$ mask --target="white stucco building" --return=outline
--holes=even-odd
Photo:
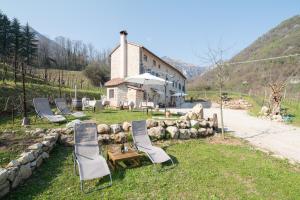
[[[127,42],[127,31],[120,31],[120,44],[114,48],[110,55],[111,65],[111,80],[105,83],[107,90],[107,97],[110,102],[111,106],[118,106],[125,102],[133,102],[137,108],[140,104],[140,102],[148,100],[158,104],[163,105],[165,101],[165,88],[162,86],[151,86],[143,87],[138,84],[127,83],[123,80],[127,77],[140,74],[147,72],[172,82],[172,84],[168,84],[166,93],[167,97],[167,105],[169,106],[177,104],[180,102],[180,98],[172,97],[171,95],[178,92],[185,92],[186,78],[180,70],[162,60],[162,59],[143,46],[131,42]]]

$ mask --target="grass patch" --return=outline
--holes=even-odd
[[[300,199],[299,183],[300,179],[299,167],[292,166],[286,161],[273,158],[244,144],[242,145],[211,144],[205,140],[192,140],[177,144],[171,145],[167,148],[167,152],[176,160],[177,164],[175,168],[159,172],[155,170],[155,166],[151,165],[147,159],[143,159],[142,166],[138,168],[115,171],[113,173],[113,186],[109,188],[87,194],[83,194],[80,190],[79,185],[79,177],[73,174],[72,149],[64,147],[57,146],[51,154],[50,159],[45,162],[24,185],[13,192],[6,198],[15,199]],[[90,181],[88,184],[91,188],[98,184],[98,181]]]

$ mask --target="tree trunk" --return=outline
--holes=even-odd
[[[16,60],[14,62],[14,82],[16,86],[17,78],[17,64],[18,64]],[[16,59],[16,58],[15,57],[15,59]]]
[[[26,96],[25,81],[25,73],[24,64],[22,61],[21,65],[22,77],[22,84],[23,100],[23,116],[22,125],[29,125],[30,123],[28,117],[27,111],[26,100]]]
[[[222,96],[222,86],[220,86],[220,108],[221,122],[221,131],[223,139],[225,139],[224,128],[223,113],[223,104],[222,99],[223,101]]]
[[[61,74],[59,69],[58,73],[59,71],[59,76],[58,80],[59,84],[59,96],[61,99]]]

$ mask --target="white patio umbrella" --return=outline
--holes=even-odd
[[[132,76],[125,78],[125,82],[136,83],[144,85],[160,85],[162,86],[166,84],[167,83],[173,83],[171,82],[166,80],[155,76],[149,73],[143,73],[143,74]]]
[[[156,85],[165,86],[165,89],[167,84],[172,83],[172,82],[166,80],[155,76],[149,73],[143,73],[138,75],[132,76],[125,78],[125,82],[132,83],[142,84],[143,86],[150,85]],[[148,94],[147,96],[147,102],[148,100]]]

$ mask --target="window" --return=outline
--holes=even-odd
[[[181,84],[179,82],[179,90],[181,90]]]
[[[161,66],[160,67],[160,63],[158,66],[159,70]]]
[[[143,60],[147,62],[147,55],[144,55],[143,59],[145,59]]]
[[[153,60],[153,66],[156,66],[156,62],[157,61]]]
[[[109,98],[112,99],[114,98],[114,89],[109,89]]]

